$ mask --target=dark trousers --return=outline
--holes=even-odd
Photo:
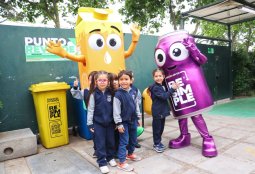
[[[124,127],[125,130],[124,133],[119,133],[119,141],[118,156],[120,163],[123,163],[126,159],[126,150],[128,150],[128,154],[132,154],[133,153],[135,149],[135,145],[137,140],[137,126],[136,122],[132,122],[134,123],[122,123]]]
[[[163,133],[165,124],[165,118],[155,119],[153,118],[152,124],[153,132],[153,137],[154,145],[159,145],[157,144],[161,143],[161,139],[162,141],[161,137]]]
[[[96,145],[94,132],[90,133],[92,134],[92,138],[94,146],[93,144],[93,147],[94,151],[96,151]]]
[[[97,162],[99,165],[99,167],[108,165],[107,164],[107,161],[109,161],[114,158],[113,157],[115,150],[114,131],[115,125],[113,124],[108,125],[110,126],[102,126],[101,124],[95,123],[94,124],[94,130],[95,142],[96,148]]]
[[[119,140],[119,133],[117,128],[114,133],[115,137],[114,136],[115,140],[115,154],[118,154]]]

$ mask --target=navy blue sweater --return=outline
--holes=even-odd
[[[149,88],[149,89],[151,93],[152,103],[152,115],[154,119],[158,119],[163,118],[169,115],[170,115],[170,108],[168,102],[168,100],[170,96],[175,90],[171,88],[170,90],[166,92],[161,84],[155,83]]]
[[[137,104],[135,103],[136,99],[135,98],[137,95],[135,90],[131,88],[129,91],[127,91],[121,88],[120,88],[115,92],[115,96],[114,96],[120,103],[120,111],[120,115],[122,122],[132,122],[136,120],[137,120]],[[121,124],[121,122],[117,122],[115,121],[117,125]],[[115,109],[119,109],[119,108],[113,108]],[[113,106],[115,107],[115,105]],[[115,118],[115,115],[114,116]]]
[[[95,88],[95,90],[93,94],[90,95],[93,95],[95,103],[94,104],[93,123],[98,123],[104,126],[106,126],[113,122],[113,99],[110,91],[107,89],[104,93],[97,88]]]

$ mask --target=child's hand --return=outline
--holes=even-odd
[[[119,133],[124,133],[125,131],[125,130],[123,125],[119,125],[118,128]]]
[[[142,125],[142,124],[141,120],[138,120],[138,127]]]
[[[94,128],[90,128],[90,130],[93,134],[94,132]]]
[[[176,90],[177,89],[180,87],[180,84],[176,83],[173,83],[171,87]]]
[[[73,86],[76,87],[78,87],[79,82],[77,78],[76,78],[74,82],[73,81]]]

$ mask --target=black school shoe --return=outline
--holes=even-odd
[[[135,148],[141,148],[141,146],[138,142],[135,146]]]
[[[94,152],[92,156],[93,158],[97,158],[96,152]]]

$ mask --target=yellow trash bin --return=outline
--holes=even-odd
[[[40,83],[31,85],[29,89],[32,93],[35,107],[38,125],[39,129],[39,133],[41,142],[44,147],[49,148],[57,147],[63,145],[68,144],[69,140],[68,133],[67,112],[66,99],[66,90],[71,87],[64,82],[44,82]]]

